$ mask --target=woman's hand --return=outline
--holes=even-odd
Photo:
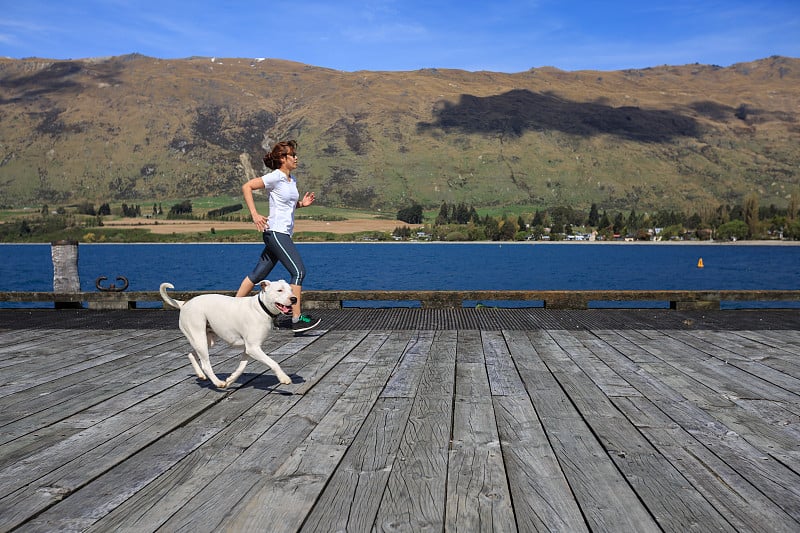
[[[306,207],[312,204],[315,200],[315,196],[314,192],[306,192],[303,197],[302,200],[298,201],[298,207]]]
[[[262,232],[267,230],[268,226],[267,217],[256,213],[252,215],[253,221],[254,222],[258,230]]]

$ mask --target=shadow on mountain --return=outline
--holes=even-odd
[[[715,121],[721,122],[729,120],[736,116],[737,110],[729,106],[711,101],[697,101],[689,105],[697,113]]]
[[[95,64],[89,67],[84,63],[72,61],[58,61],[29,75],[19,76],[3,76],[0,80],[5,91],[13,94],[0,99],[0,105],[21,100],[27,100],[54,93],[76,92],[84,89],[84,84],[79,81],[80,77],[90,76],[93,82],[99,83],[104,82],[110,84],[119,83],[117,76],[122,70],[121,65],[110,62]]]
[[[485,97],[463,95],[457,104],[442,102],[434,112],[434,121],[418,123],[418,131],[423,132],[435,129],[447,131],[458,131],[469,134],[479,133],[519,136],[528,131],[540,131],[555,130],[574,135],[585,136],[608,134],[627,139],[645,142],[664,142],[677,137],[696,137],[699,133],[699,126],[694,119],[674,112],[658,110],[644,110],[637,107],[614,107],[598,102],[576,102],[564,99],[549,93],[537,93],[526,90],[513,90],[502,94]]]
[[[714,102],[704,101],[691,103],[690,107],[699,114],[719,122],[731,121],[735,118],[743,123],[749,125],[768,122],[782,122],[788,124],[796,124],[798,120],[797,114],[790,111],[782,110],[770,111],[742,104],[735,108]]]

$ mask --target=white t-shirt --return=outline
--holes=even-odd
[[[294,211],[299,198],[299,194],[295,177],[287,180],[287,175],[279,168],[261,177],[269,196],[268,230],[293,235]]]

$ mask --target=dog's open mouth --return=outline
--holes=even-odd
[[[279,304],[281,303],[276,303],[275,305],[280,312],[284,314],[291,314],[292,310],[292,307],[287,305]]]

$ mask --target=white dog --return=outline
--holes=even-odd
[[[261,281],[259,294],[250,297],[238,298],[217,294],[200,295],[187,301],[174,300],[166,291],[175,287],[170,283],[161,283],[160,294],[168,305],[180,309],[179,326],[194,350],[187,355],[198,377],[204,380],[208,377],[216,387],[226,388],[242,374],[248,361],[248,356],[260,361],[269,366],[282,384],[290,384],[291,380],[278,364],[263,351],[261,346],[273,328],[274,318],[281,314],[289,314],[296,299],[292,294],[291,288],[286,281]],[[225,381],[220,380],[212,369],[209,356],[209,347],[214,344],[213,334],[234,346],[244,346],[244,352],[237,368]]]

